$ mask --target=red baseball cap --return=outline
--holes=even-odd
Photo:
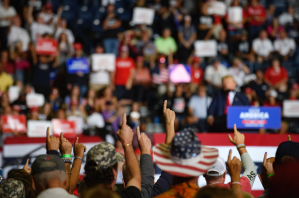
[[[199,63],[200,62],[200,58],[195,56],[193,59],[193,63]]]
[[[30,112],[33,112],[37,111],[38,113],[39,109],[37,106],[32,107],[30,108]]]
[[[299,86],[298,83],[293,83],[292,85],[292,89],[295,90],[299,90]]]
[[[75,50],[81,50],[82,48],[82,44],[80,43],[74,43],[73,46]]]

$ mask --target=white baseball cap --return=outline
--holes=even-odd
[[[224,159],[222,157],[218,157],[216,161],[207,172],[206,175],[209,176],[219,176],[223,175],[226,170],[226,165]]]

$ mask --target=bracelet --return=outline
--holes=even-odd
[[[72,157],[71,154],[64,154],[60,157],[63,158],[71,158]]]
[[[62,158],[63,162],[66,163],[71,163],[71,158]]]
[[[274,176],[274,173],[270,173],[268,176],[269,179],[271,176]]]
[[[128,144],[123,145],[123,147],[132,145],[132,143]]]
[[[66,172],[66,174],[72,174],[70,172]]]
[[[75,159],[80,159],[81,161],[82,162],[83,162],[82,158],[78,156],[76,156]]]
[[[241,185],[241,186],[243,185],[239,182],[232,182],[231,185],[238,184],[236,185]]]
[[[245,146],[241,146],[236,149],[245,148],[247,148]]]
[[[240,144],[236,146],[238,148],[242,146],[246,147],[245,146],[245,144]]]

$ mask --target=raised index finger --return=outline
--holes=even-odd
[[[265,164],[267,159],[267,152],[265,152],[263,162],[263,164]]]
[[[236,124],[234,124],[234,133],[235,133],[239,132],[237,130]]]
[[[136,130],[137,136],[138,141],[140,137],[140,129],[138,125]]]
[[[79,137],[77,137],[75,141],[75,144],[78,144]]]
[[[167,106],[167,100],[165,100],[164,103],[163,108],[163,112],[166,110]]]
[[[63,132],[61,132],[60,134],[60,138],[62,141],[64,137],[63,136]]]
[[[126,113],[124,113],[122,119],[122,127],[126,126],[127,122],[126,115]]]
[[[46,134],[47,140],[50,136],[49,127],[47,127],[47,131]]]
[[[229,151],[228,158],[227,162],[230,162],[231,160],[232,150],[230,149]]]
[[[27,167],[29,163],[29,157],[26,162],[25,167]]]

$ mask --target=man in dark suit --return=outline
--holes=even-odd
[[[222,132],[231,131],[229,130],[228,130],[226,125],[227,121],[227,112],[228,106],[250,106],[250,103],[247,97],[243,94],[235,91],[236,84],[233,77],[231,76],[226,76],[222,78],[222,86],[224,87],[216,92],[212,102],[208,110],[208,117],[207,121],[210,126],[210,130],[208,131],[215,132]]]

